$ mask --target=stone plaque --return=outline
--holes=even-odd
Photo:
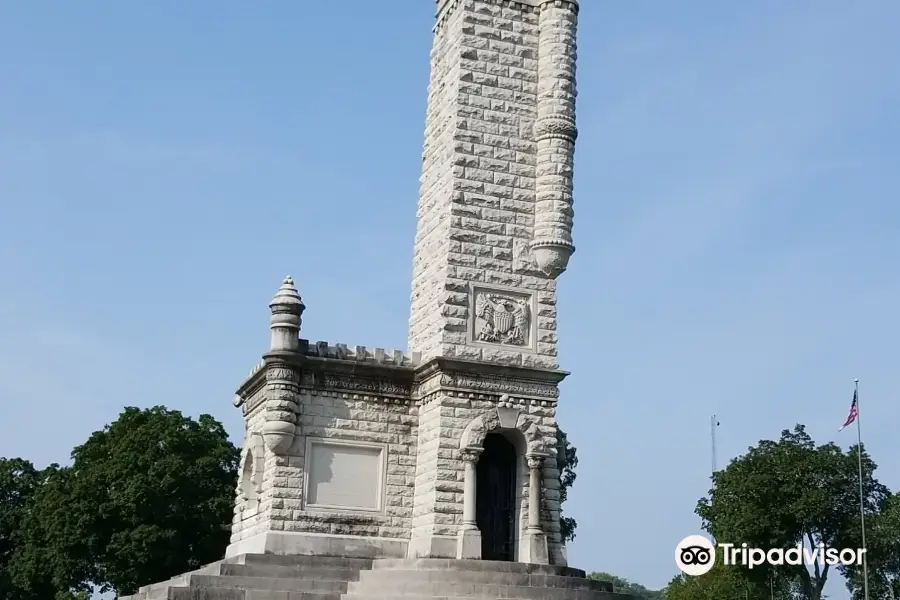
[[[310,438],[307,443],[306,464],[307,481],[306,508],[316,510],[327,510],[380,512],[383,508],[385,460],[385,445]]]

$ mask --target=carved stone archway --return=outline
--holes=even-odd
[[[522,433],[526,441],[527,454],[532,455],[547,454],[547,446],[536,419],[515,408],[505,408],[501,407],[490,409],[472,420],[464,430],[460,440],[460,451],[471,450],[477,452],[482,448],[485,437],[490,433],[499,429],[515,429]]]
[[[543,466],[548,457],[547,446],[536,419],[515,408],[505,407],[505,398],[501,398],[500,406],[489,410],[474,418],[465,428],[460,440],[460,457],[465,464],[463,522],[458,534],[457,559],[481,559],[481,536],[476,519],[477,482],[476,475],[476,465],[483,449],[484,441],[488,434],[497,430],[514,429],[522,433],[526,442],[526,462],[529,472],[528,525],[524,533],[524,554],[521,558],[526,562],[538,564],[550,564],[547,539],[540,522],[540,501],[542,492]]]

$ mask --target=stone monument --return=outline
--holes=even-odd
[[[568,374],[557,365],[556,285],[574,250],[572,239],[577,1],[573,0],[437,0],[412,283],[408,352],[302,339],[301,324],[306,309],[293,279],[286,278],[271,303],[271,343],[267,353],[238,389],[235,405],[243,411],[245,434],[231,539],[225,560],[174,580],[142,589],[140,598],[323,598],[469,597],[498,598],[611,598],[610,585],[584,579],[584,572],[569,568],[560,524],[556,413],[560,383]]]

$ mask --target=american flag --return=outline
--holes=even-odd
[[[838,431],[840,431],[853,423],[857,419],[858,415],[858,402],[857,391],[854,391],[854,393],[849,413],[847,418],[845,422]]]

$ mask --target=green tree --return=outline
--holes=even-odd
[[[79,538],[81,530],[74,528],[75,520],[66,517],[66,509],[70,500],[70,490],[73,483],[72,470],[54,464],[41,472],[39,487],[35,490],[26,514],[20,524],[19,536],[20,544],[13,556],[10,567],[12,579],[22,598],[43,600],[48,598],[63,597],[70,591],[88,591],[89,572],[84,540]]]
[[[26,597],[23,591],[13,584],[10,568],[13,558],[23,542],[21,535],[21,525],[26,515],[32,498],[40,484],[41,474],[29,461],[19,458],[0,458],[0,598],[13,600]]]
[[[575,468],[578,464],[577,451],[570,443],[565,432],[557,428],[557,461],[560,474],[560,506],[566,501],[568,492],[576,478]],[[575,518],[562,516],[562,508],[560,508],[560,523],[563,542],[574,541],[577,524]]]
[[[900,494],[893,494],[884,504],[879,513],[866,515],[866,553],[869,579],[870,598],[900,599]],[[864,593],[863,568],[858,565],[842,568],[843,573],[847,579],[847,588],[852,593],[854,600],[863,600]],[[862,548],[861,526],[857,525],[858,535],[851,537],[851,547]]]
[[[832,443],[817,447],[802,425],[797,425],[793,431],[785,430],[778,441],[764,440],[716,474],[708,497],[699,501],[696,511],[703,520],[703,527],[720,543],[747,543],[750,547],[790,549],[804,543],[808,549],[823,544],[827,547],[844,548],[858,527],[859,483],[855,449],[848,453]],[[789,583],[803,600],[820,600],[831,567],[815,564],[811,571],[802,565],[760,566],[747,573],[751,582],[764,586],[771,577]],[[863,451],[864,478],[863,487],[868,512],[876,513],[884,503],[889,491],[874,478],[875,464]]]
[[[715,565],[707,574],[694,577],[681,574],[673,578],[664,590],[662,598],[669,600],[791,600],[793,596],[790,592],[790,583],[783,580],[767,581],[756,581],[751,577],[748,569],[738,566],[724,564],[722,553],[720,551]]]
[[[35,499],[59,473],[59,467],[54,464],[41,471],[35,468],[29,461],[19,458],[0,458],[0,598],[7,600],[45,600],[49,598],[60,600],[80,599],[69,587],[69,578],[62,582],[58,581],[49,565],[48,557],[30,557],[27,548],[27,523],[32,521],[30,515],[35,509]]]
[[[613,585],[614,592],[624,594],[628,594],[644,600],[664,600],[663,590],[651,590],[638,583],[631,582],[626,579],[604,572],[590,573],[589,578],[594,580],[608,582]]]
[[[92,584],[102,592],[114,590],[121,596],[134,593],[139,586],[160,581],[221,558],[229,539],[239,451],[228,439],[222,424],[206,414],[195,420],[162,406],[145,410],[126,408],[116,420],[72,451],[73,466],[56,471],[35,495],[33,507],[23,525],[26,544],[13,569],[16,580],[27,581],[43,570],[48,573],[59,590],[87,591]]]

